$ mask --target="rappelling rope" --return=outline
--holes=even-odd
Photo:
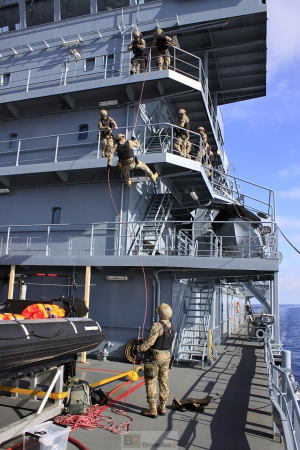
[[[134,420],[126,414],[123,408],[128,398],[133,380],[131,378],[127,394],[120,408],[113,406],[111,407],[111,411],[115,413],[129,418],[130,422],[123,422],[117,427],[115,427],[115,423],[112,418],[105,416],[98,417],[97,410],[89,420],[90,426],[95,427],[95,426],[103,428],[116,434],[125,434],[129,432],[130,425]],[[142,340],[144,337],[144,331],[148,305],[148,295],[146,274],[134,236],[131,233],[121,216],[114,201],[111,189],[110,180],[110,166],[108,169],[108,186],[111,199],[116,212],[122,224],[128,232],[138,256],[141,266],[144,280],[145,292],[145,308],[142,329]],[[151,53],[151,47],[150,49],[147,61],[144,78],[139,101],[135,123],[133,133],[134,135],[136,129],[139,112],[142,100],[146,77]],[[81,426],[83,429],[86,425],[85,421],[79,424],[78,426],[76,421],[75,427]],[[101,420],[112,423],[107,427],[102,424]],[[136,357],[134,356],[133,370],[134,370]],[[84,428],[88,430],[92,428]]]
[[[278,229],[281,234],[284,238],[297,253],[300,254],[300,252],[288,239],[283,233],[279,227],[277,225],[276,229]]]
[[[151,57],[151,47],[150,47],[147,60],[146,68],[144,73],[144,77],[141,92],[139,102],[136,116],[134,128],[133,132],[135,132],[135,128],[136,129],[139,112],[142,100],[145,83],[146,79],[147,71],[149,66],[149,62]]]

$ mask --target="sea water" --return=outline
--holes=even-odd
[[[300,323],[300,304],[298,305],[280,305],[279,309],[280,315],[280,338],[281,344],[285,350],[290,350],[292,359],[292,371],[296,381],[300,384],[300,341],[299,337]]]

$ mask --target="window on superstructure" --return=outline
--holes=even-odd
[[[153,2],[155,0],[136,0],[136,3],[139,4],[144,4],[149,2]]]
[[[82,124],[84,125],[80,125],[79,128],[78,140],[86,140],[88,137],[88,132],[89,126],[86,124]]]
[[[5,6],[0,8],[0,33],[4,33],[10,31],[19,30],[20,26],[19,5],[15,5]]]
[[[17,144],[17,140],[18,136],[17,133],[12,133],[9,135],[9,139],[8,148],[11,149],[16,148]]]
[[[27,0],[26,3],[26,27],[30,27],[47,23],[54,21],[54,0]]]
[[[59,224],[61,221],[61,208],[59,207],[53,207],[51,211],[51,223],[54,224]]]
[[[90,0],[60,0],[60,10],[61,20],[85,15],[90,14]]]
[[[95,58],[87,58],[85,61],[84,66],[84,70],[87,71],[92,71],[94,69],[95,65]]]
[[[97,0],[97,10],[98,12],[105,11],[113,10],[114,9],[126,7],[130,5],[130,0]]]
[[[9,73],[3,73],[5,74],[1,75],[1,86],[7,86],[10,82],[11,78],[11,74]]]

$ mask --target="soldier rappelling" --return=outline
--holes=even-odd
[[[140,143],[134,138],[127,140],[123,134],[118,134],[116,138],[116,144],[108,156],[108,168],[110,168],[113,156],[116,150],[118,155],[119,160],[118,163],[118,167],[122,172],[126,183],[129,188],[132,184],[130,177],[130,170],[137,168],[137,169],[141,169],[151,178],[154,183],[158,177],[158,173],[153,173],[146,164],[140,161],[135,157],[134,152],[134,148],[139,147]]]

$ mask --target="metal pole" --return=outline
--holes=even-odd
[[[69,63],[66,63],[65,66],[65,70],[64,85],[68,84],[67,83],[67,74],[69,66]]]
[[[59,134],[56,139],[56,142],[55,155],[54,161],[56,164],[57,160],[58,153],[59,139]]]
[[[84,299],[86,307],[89,308],[90,296],[90,292],[91,272],[91,266],[86,266],[85,280],[84,295]],[[88,364],[86,360],[86,352],[82,352],[81,355],[81,363],[85,363]],[[87,313],[85,317],[88,317],[88,313]]]
[[[7,238],[6,249],[6,253],[4,254],[8,255],[9,253],[9,247],[10,231],[10,227],[8,227]]]
[[[94,223],[92,226],[91,233],[90,248],[90,256],[94,255],[93,254],[93,247],[94,231]]]
[[[29,86],[31,73],[31,69],[29,69],[28,74],[27,83],[26,88],[26,92],[30,91],[29,90]]]
[[[39,415],[42,411],[46,403],[51,392],[59,377],[62,369],[60,367],[56,369],[58,370],[57,371],[48,389],[36,414]]]
[[[47,229],[47,235],[46,250],[46,256],[49,256],[50,252],[50,226],[48,226]]]
[[[99,129],[98,135],[98,139],[97,152],[97,159],[101,158],[100,157],[100,137],[101,133]]]
[[[273,291],[273,296],[274,306],[273,314],[275,318],[274,337],[275,342],[276,344],[280,344],[280,331],[279,314],[279,310],[278,289],[278,272],[274,272]]]
[[[205,79],[205,93],[206,101],[208,101],[208,52],[206,49],[204,52],[204,59],[203,64]]]
[[[20,165],[19,164],[19,158],[21,145],[21,141],[19,139],[18,144],[17,151],[16,162],[16,166]]]
[[[173,47],[173,63],[174,71],[176,71],[176,47]]]

